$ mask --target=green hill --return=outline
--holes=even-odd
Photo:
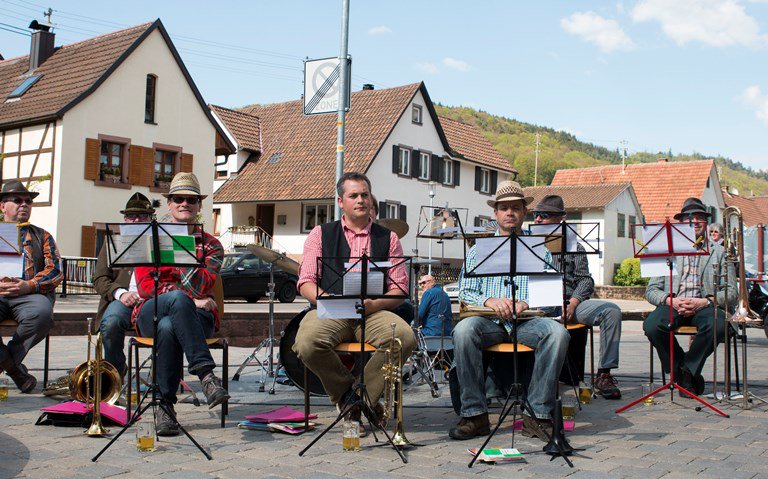
[[[518,179],[524,187],[534,185],[534,169],[536,145],[536,132],[540,134],[539,155],[537,179],[537,185],[549,185],[557,169],[577,168],[622,163],[619,149],[614,150],[581,141],[569,133],[493,115],[466,107],[450,107],[434,104],[438,114],[477,126],[503,156],[510,161],[519,172]],[[660,157],[667,157],[672,161],[685,161],[707,159],[714,159],[720,173],[721,184],[736,187],[741,195],[768,195],[768,171],[755,171],[727,158],[706,156],[698,153],[672,155],[668,152],[640,152],[628,156],[627,163],[653,162]]]

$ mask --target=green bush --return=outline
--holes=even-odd
[[[628,258],[623,260],[613,279],[614,286],[646,286],[648,282],[648,279],[641,276],[640,267],[640,260],[637,258]]]

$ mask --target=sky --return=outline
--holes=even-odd
[[[624,140],[630,153],[641,151],[723,155],[758,170],[768,166],[768,0],[712,0],[556,1],[350,0],[349,37],[353,92],[370,82],[378,89],[424,81],[432,100],[449,106],[465,106],[574,134],[578,139],[614,149]],[[303,59],[337,57],[340,51],[342,0],[208,1],[0,0],[0,53],[6,58],[29,54],[29,38],[16,32],[25,29],[33,18],[43,20],[43,10],[52,7],[57,46],[161,18],[206,102],[233,108],[255,103],[271,103],[297,99],[302,95]]]

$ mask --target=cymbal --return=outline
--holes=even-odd
[[[397,237],[402,238],[408,233],[409,229],[409,225],[405,221],[398,219],[390,218],[385,219],[381,219],[375,220],[378,224],[396,233]]]
[[[413,257],[411,261],[411,264],[416,265],[426,265],[433,264],[431,265],[439,264],[440,260],[435,258],[429,259],[430,258]]]
[[[268,263],[272,263],[277,267],[286,272],[294,275],[298,275],[299,263],[285,255],[285,253],[280,253],[271,249],[269,249],[259,245],[252,244],[247,246],[246,249],[262,260]]]

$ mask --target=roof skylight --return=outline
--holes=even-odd
[[[21,84],[12,91],[8,97],[8,99],[18,98],[24,95],[43,75],[33,75],[24,80]]]

